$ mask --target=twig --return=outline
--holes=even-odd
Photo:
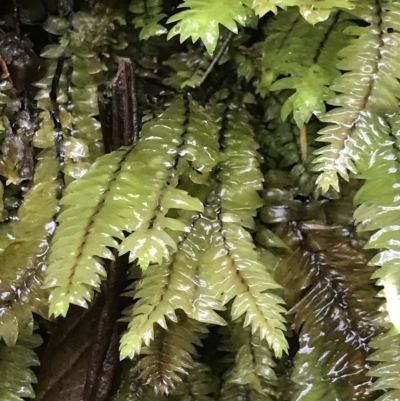
[[[300,129],[300,148],[302,161],[305,161],[307,158],[308,149],[307,140],[307,136],[306,125],[303,125]]]
[[[200,85],[202,85],[215,66],[219,61],[225,52],[225,51],[229,44],[233,36],[233,32],[229,32],[227,36],[222,44],[220,48],[211,62],[209,66],[205,72],[201,80]]]

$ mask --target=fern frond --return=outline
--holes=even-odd
[[[36,97],[41,112],[42,126],[35,134],[34,143],[36,147],[45,148],[53,146],[57,140],[61,139],[60,147],[65,163],[63,169],[67,183],[84,175],[95,159],[103,153],[103,146],[100,122],[95,118],[99,115],[98,100],[98,86],[106,81],[105,72],[107,68],[98,53],[106,53],[115,41],[112,34],[118,24],[124,23],[119,14],[113,10],[98,3],[91,12],[80,11],[75,13],[70,21],[66,19],[57,17],[51,17],[45,22],[45,27],[49,32],[60,36],[58,44],[47,45],[41,56],[48,60],[48,70],[45,77],[36,84],[40,89]],[[52,112],[58,118],[59,127],[54,129],[51,116]],[[54,111],[50,94],[51,90],[55,92],[57,104]]]
[[[285,239],[293,252],[280,262],[283,266],[283,274],[278,273],[282,265],[276,266],[276,270],[289,294],[290,303],[296,303],[291,311],[296,313],[294,327],[306,341],[302,352],[315,354],[314,359],[318,361],[315,366],[326,380],[333,381],[333,386],[340,399],[363,399],[371,395],[371,382],[365,375],[371,367],[367,360],[370,349],[368,343],[376,331],[372,321],[380,302],[375,298],[376,292],[369,279],[372,268],[368,268],[366,258],[356,249],[351,246],[351,240],[345,237],[346,230],[320,225],[303,223],[292,225],[288,232],[281,231],[276,233]],[[313,381],[315,375],[311,372],[304,375]],[[312,381],[301,385],[312,386]],[[303,367],[308,370],[308,363]]]
[[[317,356],[313,349],[308,347],[309,340],[306,334],[301,334],[299,339],[300,349],[296,355],[294,361],[295,368],[292,375],[292,380],[297,386],[297,390],[292,399],[292,401],[318,401],[322,400],[331,401],[338,401],[338,396],[331,381],[324,376],[318,364]]]
[[[136,365],[136,360],[131,361],[124,361],[121,363],[122,369],[120,384],[117,391],[111,399],[111,401],[166,401],[167,399],[164,395],[160,394],[156,394],[151,387],[147,386],[143,386],[143,383],[138,379],[139,374]]]
[[[261,339],[266,339],[279,358],[287,346],[282,330],[285,330],[283,314],[285,310],[280,305],[283,300],[271,291],[279,287],[260,261],[250,234],[244,227],[253,228],[253,217],[261,203],[257,191],[262,188],[259,156],[257,152],[257,145],[253,136],[246,111],[232,101],[229,109],[221,115],[217,104],[214,107],[222,131],[221,143],[223,151],[224,161],[220,163],[216,179],[217,187],[216,194],[209,201],[210,208],[206,211],[212,228],[210,232],[210,248],[205,258],[209,285],[215,297],[225,304],[233,298],[232,316],[234,320],[245,314],[244,326],[252,325],[252,333],[259,331]]]
[[[379,378],[373,386],[378,390],[383,389],[387,391],[386,399],[382,396],[381,400],[393,401],[400,395],[395,372],[396,360],[399,354],[399,345],[400,321],[399,312],[400,278],[398,273],[400,264],[399,229],[400,203],[400,180],[399,175],[400,169],[399,150],[400,140],[399,131],[400,121],[399,116],[395,115],[390,119],[391,129],[391,134],[387,133],[377,145],[376,158],[371,160],[370,168],[362,176],[366,181],[354,198],[354,202],[359,205],[354,216],[359,231],[374,231],[366,245],[366,249],[375,249],[381,251],[369,263],[378,269],[373,273],[372,278],[377,279],[377,284],[383,287],[379,295],[387,299],[382,309],[388,315],[383,324],[385,332],[371,341],[371,346],[377,349],[370,359],[380,363],[373,368],[370,374]]]
[[[374,266],[380,267],[375,272],[372,277],[378,279],[377,284],[384,287],[381,295],[385,296],[387,301],[386,307],[391,321],[400,333],[400,321],[398,313],[398,295],[400,291],[400,281],[398,275],[398,267],[400,263],[400,249],[398,243],[399,224],[397,223],[400,211],[399,194],[400,196],[399,181],[400,161],[398,155],[400,140],[399,132],[400,120],[396,114],[390,121],[392,126],[391,135],[387,132],[386,136],[382,136],[379,146],[379,153],[376,153],[376,158],[371,160],[370,169],[361,176],[366,180],[364,184],[354,198],[356,204],[360,205],[354,214],[355,220],[359,231],[376,231],[370,238],[366,245],[367,249],[383,250],[369,262]]]
[[[121,358],[128,357],[132,358],[135,354],[139,354],[143,343],[148,346],[154,338],[154,324],[156,323],[163,328],[167,329],[166,317],[177,323],[176,309],[182,309],[191,318],[203,322],[215,324],[225,324],[224,320],[215,313],[213,309],[219,310],[223,309],[218,300],[212,297],[212,291],[208,291],[207,282],[201,279],[203,266],[202,254],[206,248],[205,243],[205,235],[209,226],[208,220],[196,217],[189,233],[184,234],[178,243],[178,251],[171,260],[160,265],[153,264],[143,273],[143,277],[135,289],[133,296],[141,299],[123,313],[127,316],[125,320],[129,321],[128,330],[123,336],[121,342]]]
[[[252,389],[247,385],[239,385],[231,382],[229,375],[227,375],[224,380],[224,383],[222,387],[221,394],[219,401],[275,401],[274,397],[271,397],[265,393],[261,393]]]
[[[309,121],[312,115],[319,115],[325,112],[325,100],[330,92],[328,88],[340,74],[336,66],[338,61],[336,55],[349,41],[348,36],[343,31],[350,25],[349,16],[344,13],[335,12],[330,18],[314,27],[299,17],[294,8],[287,11],[280,11],[274,21],[267,25],[266,36],[263,47],[261,80],[257,89],[264,94],[269,91],[288,89],[296,90],[285,102],[281,110],[282,119],[285,120],[292,111],[296,122],[300,128]],[[281,75],[288,75],[288,77],[275,80]],[[271,58],[271,54],[277,55]]]
[[[191,37],[194,44],[200,37],[210,55],[212,55],[217,45],[219,34],[219,23],[236,34],[238,30],[237,24],[245,26],[250,18],[250,9],[246,8],[247,0],[214,0],[211,2],[208,0],[186,0],[178,7],[186,9],[171,17],[166,23],[178,22],[170,31],[167,38],[169,39],[176,35],[180,35],[180,39],[181,43]]]
[[[276,15],[278,11],[277,7],[284,9],[291,6],[298,6],[301,13],[308,23],[314,25],[328,19],[333,9],[338,8],[349,9],[353,9],[356,2],[355,0],[300,0],[253,0],[251,5],[257,15],[261,17],[271,10]]]
[[[153,36],[159,36],[167,33],[167,29],[159,22],[168,16],[163,12],[163,0],[142,0],[138,1],[134,0],[136,1],[132,1],[129,7],[129,11],[135,15],[133,23],[136,28],[142,28],[138,37],[142,40],[146,40]]]
[[[184,378],[181,384],[179,384],[171,397],[172,401],[214,401],[211,395],[214,391],[216,383],[209,367],[207,367],[204,363],[196,362],[193,367],[188,376]]]
[[[188,379],[187,375],[192,373],[195,363],[192,357],[198,355],[194,345],[202,346],[198,333],[206,333],[207,329],[201,324],[188,318],[182,314],[178,318],[178,322],[174,323],[170,322],[166,330],[160,327],[155,328],[155,340],[148,346],[144,347],[141,351],[141,357],[138,362],[137,367],[140,373],[140,377],[146,385],[151,385],[154,389],[156,393],[168,394],[174,391],[176,384]]]
[[[384,391],[384,394],[375,401],[395,401],[400,396],[400,386],[397,379],[397,373],[400,368],[400,335],[397,330],[389,330],[391,325],[385,317],[383,320],[381,315],[379,325],[385,327],[385,332],[380,334],[371,341],[370,345],[375,351],[369,356],[369,360],[376,364],[368,373],[368,375],[375,378],[375,381],[372,385],[372,390],[379,391]]]
[[[376,2],[372,0],[368,0],[359,5],[353,13],[369,24],[365,27],[359,26],[349,27],[345,32],[358,38],[351,40],[350,45],[343,49],[338,55],[342,58],[337,67],[348,72],[339,77],[330,89],[339,93],[327,102],[338,107],[321,118],[322,121],[335,124],[329,125],[320,132],[320,141],[330,144],[315,152],[318,156],[315,161],[315,170],[321,173],[318,179],[318,184],[325,193],[331,185],[335,190],[339,190],[338,174],[348,181],[348,172],[356,173],[366,171],[378,148],[377,146],[387,134],[387,126],[384,120],[385,116],[398,112],[398,102],[400,95],[400,85],[397,80],[400,76],[398,71],[400,34],[397,32],[399,5],[389,1]]]
[[[187,172],[194,180],[207,181],[208,174],[218,161],[218,147],[217,130],[207,118],[205,111],[195,103],[176,100],[162,115],[144,125],[141,138],[134,148],[122,149],[99,158],[85,176],[69,185],[61,202],[64,207],[58,218],[60,224],[54,237],[49,257],[49,265],[45,285],[53,289],[50,299],[50,313],[63,316],[67,311],[70,302],[83,306],[92,298],[93,289],[98,288],[105,273],[99,258],[112,259],[112,254],[108,247],[119,249],[120,254],[130,252],[130,260],[136,260],[144,270],[151,263],[160,263],[169,257],[169,248],[176,251],[178,247],[167,230],[185,231],[187,226],[178,220],[165,216],[170,209],[202,211],[203,205],[199,199],[191,197],[183,190],[176,188],[182,173]],[[131,234],[124,239],[123,230]],[[120,246],[116,239],[123,240]]]
[[[32,387],[32,383],[36,383],[36,377],[31,368],[35,366],[39,366],[39,359],[33,350],[41,344],[42,340],[37,334],[33,334],[27,337],[23,337],[19,339],[17,344],[12,346],[8,347],[0,342],[0,373],[1,377],[0,394],[0,401],[22,401],[26,398],[36,398]]]
[[[275,395],[278,382],[274,371],[275,363],[267,343],[261,340],[259,333],[252,333],[248,327],[243,327],[243,322],[240,318],[237,322],[232,322],[228,329],[225,329],[226,335],[224,351],[229,351],[234,360],[228,376],[231,383],[243,386],[248,386],[249,389],[254,390],[264,395],[269,396]]]
[[[45,258],[49,245],[49,237],[56,227],[53,220],[57,207],[57,199],[60,189],[58,178],[60,168],[55,149],[45,149],[37,156],[38,162],[32,186],[27,193],[23,202],[18,211],[19,220],[12,226],[11,232],[13,239],[0,255],[0,291],[2,295],[0,301],[0,338],[3,338],[7,345],[15,345],[19,335],[31,335],[33,328],[33,321],[32,312],[39,313],[43,315],[47,314],[47,293],[41,289],[43,274],[46,266]]]

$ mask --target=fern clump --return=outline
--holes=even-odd
[[[322,401],[399,401],[400,274],[399,199],[400,2],[396,0],[221,0],[55,1],[5,2],[0,11],[0,372],[0,401],[19,401],[30,398],[47,401],[60,397],[65,401]]]

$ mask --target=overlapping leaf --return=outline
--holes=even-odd
[[[32,312],[47,314],[47,293],[41,289],[44,271],[46,267],[45,259],[49,245],[49,238],[55,228],[53,218],[56,212],[59,189],[58,175],[60,166],[54,148],[43,151],[37,156],[38,162],[33,181],[33,185],[27,193],[18,213],[19,220],[12,227],[12,240],[0,255],[0,337],[9,345],[15,345],[19,334],[30,335],[33,328],[33,321]]]
[[[294,329],[299,332],[302,340],[300,353],[297,364],[302,359],[305,363],[300,373],[297,367],[295,378],[301,388],[312,388],[314,380],[318,380],[318,375],[333,384],[333,389],[341,400],[374,400],[370,380],[365,376],[371,367],[367,360],[370,349],[368,342],[377,331],[372,322],[380,302],[374,297],[376,292],[369,280],[372,268],[368,268],[366,258],[356,249],[352,248],[350,239],[344,237],[344,231],[320,225],[306,223],[298,225],[294,224],[286,233],[284,230],[277,233],[292,247],[293,252],[276,267],[283,285],[288,291],[288,300],[294,304],[292,310],[295,314]],[[330,393],[327,387],[322,386],[319,391]],[[302,356],[303,353],[313,353],[310,357]],[[284,271],[279,274],[281,267]]]
[[[141,139],[134,148],[122,149],[99,158],[87,174],[79,180],[70,184],[61,202],[63,209],[58,219],[60,225],[56,232],[51,249],[46,284],[52,289],[50,313],[64,315],[68,309],[69,302],[84,306],[92,297],[93,289],[98,287],[105,272],[99,258],[112,259],[112,254],[108,247],[119,248],[121,253],[130,252],[130,260],[137,260],[144,270],[151,263],[168,259],[169,249],[176,250],[176,245],[167,230],[184,230],[186,226],[177,220],[165,217],[169,209],[202,211],[203,205],[198,199],[190,197],[185,191],[176,188],[180,176],[185,170],[195,178],[195,171],[205,179],[217,161],[214,149],[217,144],[216,130],[209,122],[207,131],[198,123],[206,121],[206,113],[198,106],[192,104],[193,113],[186,124],[187,106],[184,101],[177,100],[159,117],[143,126]],[[192,144],[207,144],[198,149]],[[133,233],[125,239],[123,232]],[[121,247],[116,240],[123,240]]]
[[[141,40],[145,40],[153,36],[157,36],[162,35],[167,33],[167,29],[159,22],[167,16],[163,11],[163,0],[141,0],[139,1],[134,1],[130,4],[129,11],[135,15],[133,22],[136,28],[141,28],[141,31],[139,37]]]
[[[194,43],[200,38],[210,54],[213,54],[218,42],[219,34],[219,25],[221,24],[236,34],[238,30],[237,24],[246,25],[250,17],[250,10],[245,7],[247,0],[215,0],[211,2],[208,0],[186,0],[178,7],[183,8],[188,8],[168,19],[168,23],[178,22],[169,32],[168,39],[179,34],[181,42],[191,37]]]
[[[0,372],[1,376],[0,397],[0,401],[22,401],[26,398],[36,398],[32,387],[32,383],[36,383],[36,377],[31,368],[39,365],[39,360],[33,349],[39,346],[42,342],[41,338],[36,334],[20,338],[17,344],[9,347],[0,342]]]
[[[317,156],[315,170],[321,173],[317,182],[323,191],[327,191],[331,186],[338,191],[338,174],[347,180],[349,171],[353,173],[365,171],[374,157],[374,153],[379,150],[376,144],[381,143],[387,132],[387,128],[384,120],[385,116],[398,112],[398,101],[400,97],[400,84],[398,84],[400,55],[398,48],[400,41],[400,35],[397,31],[399,24],[399,5],[390,1],[376,2],[372,0],[361,3],[353,13],[363,19],[369,25],[349,27],[345,32],[357,37],[338,54],[342,58],[337,67],[348,72],[339,77],[330,89],[338,93],[327,102],[337,107],[322,117],[323,122],[332,123],[319,132],[321,136],[319,140],[328,144],[316,152]]]

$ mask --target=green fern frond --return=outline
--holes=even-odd
[[[135,18],[133,19],[133,23],[136,28],[142,28],[138,37],[142,40],[146,40],[153,36],[159,36],[167,33],[167,29],[159,22],[168,16],[163,12],[163,0],[144,0],[136,1],[136,0],[131,2],[129,9],[131,13],[135,14]]]
[[[186,0],[178,7],[186,9],[171,17],[167,22],[169,23],[178,22],[170,31],[168,35],[168,40],[176,35],[180,35],[180,39],[181,43],[191,37],[194,44],[200,37],[210,55],[212,55],[217,45],[219,34],[219,23],[236,34],[238,30],[237,24],[245,26],[251,18],[250,9],[246,8],[247,0],[213,0],[212,2],[208,0]]]
[[[275,282],[261,262],[250,234],[245,228],[254,228],[253,217],[261,203],[257,191],[262,188],[262,176],[260,170],[260,160],[257,151],[258,146],[254,139],[245,109],[238,106],[235,102],[231,102],[230,107],[225,111],[224,106],[214,105],[215,114],[222,133],[221,143],[223,151],[224,161],[220,163],[216,179],[217,190],[213,198],[209,199],[209,207],[205,213],[209,218],[211,229],[210,234],[210,248],[205,258],[209,283],[215,297],[225,304],[234,298],[231,311],[234,320],[245,314],[244,326],[252,325],[252,332],[260,331],[260,339],[266,338],[278,358],[286,348],[286,341],[282,332],[285,328],[282,314],[285,310],[279,305],[284,301],[271,291],[279,287]]]
[[[382,136],[377,144],[378,151],[375,159],[371,160],[370,167],[362,176],[366,181],[354,198],[354,202],[359,206],[354,215],[359,231],[375,231],[370,238],[366,245],[366,249],[373,249],[382,250],[369,263],[378,268],[371,277],[378,279],[377,284],[383,286],[382,294],[387,300],[386,307],[390,320],[400,333],[400,321],[398,311],[398,295],[400,291],[400,282],[398,274],[398,267],[400,263],[400,249],[398,245],[398,234],[399,230],[398,221],[400,210],[399,194],[400,196],[399,181],[400,161],[398,155],[400,143],[399,129],[400,123],[399,117],[397,115],[390,119],[391,127],[391,134],[389,134],[389,127],[387,127],[386,136]]]
[[[263,46],[261,81],[258,86],[258,90],[264,94],[269,91],[288,89],[296,90],[285,102],[281,110],[282,119],[285,120],[292,111],[296,122],[299,128],[309,121],[312,115],[319,115],[325,112],[325,100],[330,92],[328,88],[340,74],[336,66],[338,60],[336,55],[349,41],[348,37],[343,31],[350,25],[349,16],[344,13],[335,12],[330,18],[314,27],[302,19],[293,8],[288,11],[280,11],[274,21],[267,25],[266,33],[267,37]],[[276,81],[279,75],[288,75],[288,78],[282,78]]]
[[[107,7],[97,4],[91,12],[76,12],[70,21],[64,18],[50,17],[44,25],[48,32],[60,36],[58,44],[47,45],[41,56],[48,60],[48,69],[45,77],[35,85],[41,88],[36,96],[41,113],[42,126],[35,134],[34,143],[36,147],[45,148],[53,146],[61,135],[60,149],[64,159],[63,173],[65,174],[67,183],[84,175],[95,159],[103,153],[103,146],[100,122],[95,117],[99,115],[98,100],[98,86],[106,81],[105,72],[107,68],[98,53],[106,53],[116,40],[111,35],[117,25],[124,23],[117,12]],[[53,110],[50,93],[53,89],[56,95],[56,110]],[[57,116],[60,126],[55,130],[51,116],[52,112]],[[60,77],[54,81],[55,75]]]
[[[216,127],[208,121],[206,112],[195,103],[176,100],[161,116],[144,125],[141,138],[134,148],[122,149],[99,158],[85,176],[69,185],[61,202],[63,208],[58,220],[60,224],[54,237],[49,257],[49,265],[45,285],[53,289],[50,299],[50,314],[65,315],[71,302],[85,307],[92,297],[93,289],[98,288],[105,273],[99,258],[112,259],[112,254],[108,247],[119,249],[121,254],[130,252],[130,260],[138,260],[138,264],[145,270],[150,263],[160,263],[169,257],[169,248],[176,252],[177,245],[166,230],[185,231],[187,226],[178,220],[165,216],[170,209],[202,211],[203,205],[199,199],[191,197],[183,190],[176,188],[180,176],[185,172],[196,181],[207,182],[209,173],[218,161],[218,140]],[[123,230],[131,234],[124,238]],[[123,240],[120,246],[116,239]]]
[[[23,337],[19,339],[17,344],[12,346],[8,347],[0,342],[0,373],[1,377],[0,394],[0,401],[22,401],[26,398],[36,398],[32,387],[32,383],[36,383],[36,377],[31,368],[35,366],[39,366],[39,359],[33,350],[41,344],[42,340],[38,335],[34,334],[27,337]]]
[[[215,313],[213,309],[222,310],[222,306],[207,287],[208,283],[202,277],[204,268],[201,263],[205,263],[202,254],[206,248],[205,235],[209,227],[208,221],[194,216],[195,220],[192,225],[189,233],[185,233],[177,243],[179,251],[175,253],[171,260],[160,265],[153,264],[145,271],[142,279],[138,284],[133,294],[135,298],[141,298],[138,302],[124,312],[125,320],[129,321],[128,331],[123,335],[121,342],[121,358],[128,357],[132,358],[135,354],[139,354],[143,343],[148,346],[154,338],[154,324],[156,323],[163,328],[167,329],[166,317],[177,323],[176,310],[181,309],[191,318],[203,322],[215,324],[225,324],[224,320]]]
[[[198,355],[194,345],[202,346],[198,333],[206,333],[207,329],[203,325],[180,314],[177,323],[170,322],[166,330],[160,327],[155,328],[155,338],[149,346],[144,347],[141,351],[141,357],[138,362],[137,367],[140,373],[140,377],[146,385],[151,385],[157,393],[167,394],[173,392],[176,384],[182,381],[184,376],[190,375],[195,364],[193,357]]]
[[[219,401],[244,401],[242,400],[251,401],[275,401],[275,399],[266,394],[266,392],[261,393],[252,389],[247,385],[239,385],[232,382],[229,375],[227,375],[224,380],[224,383],[222,387],[221,394]]]
[[[261,340],[259,333],[252,333],[248,327],[243,327],[243,320],[240,319],[236,322],[232,322],[225,331],[226,335],[224,351],[229,351],[232,356],[233,364],[229,373],[229,379],[232,384],[236,384],[242,386],[248,386],[249,389],[256,391],[267,396],[271,396],[275,395],[278,382],[274,371],[275,363],[267,343]]]
[[[166,85],[171,86],[177,89],[188,87],[194,88],[200,86],[205,71],[211,62],[211,58],[207,51],[202,47],[193,47],[186,52],[174,54],[171,58],[164,63],[167,66],[172,70],[171,76],[167,77],[164,81]]]
[[[355,0],[252,0],[252,7],[255,11],[257,15],[261,17],[271,10],[276,15],[278,11],[277,7],[285,9],[291,6],[298,6],[301,13],[308,23],[314,25],[328,19],[333,9],[337,8],[348,9],[353,9],[356,2]]]
[[[372,390],[379,391],[384,391],[384,394],[375,401],[395,401],[400,396],[400,386],[397,377],[397,373],[400,368],[400,335],[397,330],[389,330],[391,326],[387,318],[382,315],[379,318],[378,325],[384,327],[385,332],[380,334],[371,341],[370,345],[375,351],[369,356],[369,360],[376,363],[368,373],[368,375],[376,379],[372,386]]]
[[[170,397],[172,401],[215,401],[211,396],[216,386],[215,380],[217,379],[213,376],[209,367],[202,363],[196,362],[193,367],[188,376],[184,378],[181,384],[179,384],[171,397]]]
[[[0,255],[0,291],[2,295],[0,302],[0,338],[3,338],[7,345],[15,345],[19,335],[31,335],[33,328],[33,321],[32,312],[39,313],[43,315],[47,315],[47,293],[41,289],[43,274],[46,266],[45,258],[49,245],[49,236],[53,233],[55,226],[53,219],[57,208],[57,199],[60,189],[58,178],[60,167],[54,148],[42,151],[37,157],[38,162],[32,186],[27,193],[23,202],[18,211],[18,220],[12,227],[11,232],[13,239]]]
[[[372,0],[368,0],[359,5],[353,13],[369,24],[365,27],[359,26],[349,27],[345,32],[358,38],[351,40],[350,45],[343,49],[338,55],[342,58],[337,67],[348,72],[339,77],[329,89],[339,93],[327,102],[338,107],[321,118],[324,122],[335,124],[329,125],[320,132],[320,141],[330,143],[316,152],[317,156],[315,170],[321,172],[317,183],[324,192],[332,186],[335,190],[339,190],[338,174],[348,181],[348,172],[362,172],[369,168],[369,164],[378,148],[377,146],[387,134],[387,127],[384,121],[384,117],[398,112],[398,100],[400,96],[400,85],[396,78],[400,77],[397,67],[400,55],[399,51],[400,35],[397,31],[399,10],[399,5],[389,1],[376,2]]]
[[[374,231],[366,245],[366,249],[375,249],[381,251],[369,263],[377,268],[372,276],[383,289],[379,295],[387,299],[382,309],[388,315],[383,323],[385,333],[380,335],[371,341],[371,346],[377,349],[371,357],[371,361],[378,361],[378,365],[371,370],[370,375],[378,378],[373,388],[377,390],[386,390],[387,394],[378,400],[394,401],[400,394],[400,389],[397,384],[396,374],[397,362],[400,346],[399,337],[400,329],[399,306],[400,282],[398,271],[400,264],[399,231],[400,201],[399,177],[400,165],[398,153],[400,142],[399,129],[400,123],[399,116],[395,115],[390,121],[391,127],[391,135],[387,126],[386,136],[382,136],[377,144],[376,158],[371,160],[370,168],[362,176],[366,181],[354,198],[354,202],[360,205],[354,214],[355,221],[359,231]]]
[[[300,351],[295,355],[294,364],[295,367],[292,376],[292,381],[296,384],[297,390],[292,399],[292,401],[318,401],[322,400],[327,401],[338,401],[338,396],[333,386],[331,381],[324,376],[318,363],[317,356],[313,349],[308,348],[309,339],[306,334],[301,334],[299,339]]]
[[[148,386],[143,386],[143,383],[138,379],[139,374],[136,366],[137,360],[131,361],[124,361],[120,364],[122,365],[121,374],[120,384],[117,391],[110,400],[113,401],[167,401],[167,397],[161,394],[156,394],[152,388]]]

